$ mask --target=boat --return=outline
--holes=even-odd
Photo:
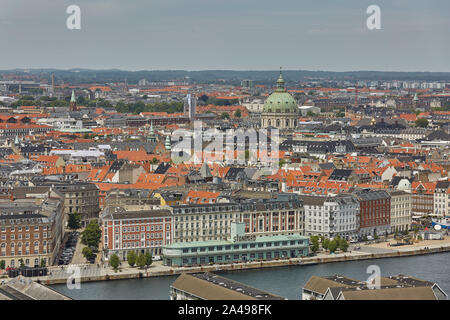
[[[434,229],[436,225],[440,226],[443,229],[450,229],[450,217],[443,217],[445,218],[437,219],[432,219],[432,226]]]

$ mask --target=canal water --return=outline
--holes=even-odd
[[[324,276],[339,274],[352,278],[365,281],[370,275],[366,272],[369,265],[378,265],[383,276],[402,274],[414,276],[426,280],[436,282],[446,293],[450,295],[450,252],[408,257],[377,259],[370,260],[330,263],[307,266],[294,266],[253,270],[219,272],[220,275],[290,299],[301,299],[301,289],[312,275]],[[65,284],[51,285],[54,289],[74,299],[84,299],[88,300],[95,299],[126,299],[133,300],[150,299],[165,300],[169,299],[169,288],[177,276],[160,277],[80,283],[82,288],[69,290]]]

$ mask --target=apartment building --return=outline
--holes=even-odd
[[[149,251],[153,255],[160,255],[162,247],[172,243],[172,214],[170,210],[150,210],[128,211],[118,207],[108,207],[103,210],[102,220],[103,259],[108,260],[112,253],[118,254],[120,260],[126,260],[129,251],[134,251],[137,253]]]
[[[308,196],[304,195],[300,196],[304,203],[305,217],[305,234],[309,236],[314,235],[324,236],[330,238],[337,236],[348,239],[355,238],[358,236],[358,231],[360,223],[359,218],[360,209],[358,200],[355,196],[348,194],[343,194],[334,197],[318,196]]]
[[[427,182],[413,181],[412,184],[412,211],[413,217],[418,217],[426,215],[432,215],[434,211],[434,191],[436,187],[436,182]]]
[[[171,207],[174,215],[174,242],[182,242],[216,240],[225,240],[229,238],[231,230],[231,222],[241,222],[245,223],[245,233],[257,236],[304,234],[304,214],[303,203],[295,195],[289,199],[278,200],[276,199],[250,199],[240,202],[219,203],[211,204],[191,204]]]
[[[362,189],[358,189],[351,192],[357,197],[360,204],[360,221],[359,236],[380,235],[390,231],[390,219],[391,197],[387,192],[383,190]]]
[[[433,200],[433,204],[434,208],[433,213],[434,216],[443,218],[450,215],[450,192],[449,194],[450,186],[450,181],[447,180],[443,181],[437,181],[434,191]]]
[[[86,225],[92,220],[98,219],[100,210],[99,207],[99,189],[95,184],[82,182],[73,182],[71,183],[52,183],[52,187],[64,195],[64,211],[66,215],[74,213],[77,213],[81,215],[81,221],[82,227]]]
[[[40,265],[42,260],[47,265],[52,265],[55,261],[64,235],[63,212],[63,203],[61,199],[47,197],[43,199],[32,199],[11,201],[7,200],[1,200],[0,205],[0,260],[4,260],[7,267],[19,267],[22,261],[24,265],[32,267]]]
[[[412,204],[412,198],[411,194],[403,191],[390,191],[389,194],[391,196],[390,217],[391,233],[398,232],[406,231],[410,230],[412,221],[412,210],[411,212]]]

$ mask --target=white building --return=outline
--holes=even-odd
[[[312,235],[324,236],[330,238],[332,238],[338,235],[343,238],[349,239],[358,237],[359,221],[359,202],[355,196],[342,194],[334,197],[314,196],[300,196],[304,202],[305,216],[305,235],[311,236]]]
[[[391,205],[390,214],[390,219],[391,231],[392,233],[396,232],[409,231],[411,227],[412,219],[412,213],[411,209],[412,207],[412,198],[411,194],[403,191],[398,190],[396,191],[390,191],[391,200],[390,205]]]

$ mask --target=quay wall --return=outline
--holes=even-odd
[[[222,271],[245,270],[278,267],[295,266],[312,265],[322,263],[326,263],[352,261],[375,259],[402,257],[437,253],[450,252],[450,245],[425,249],[402,250],[380,253],[364,253],[360,252],[344,253],[322,257],[314,257],[298,258],[286,260],[280,260],[257,262],[238,263],[234,264],[220,265],[220,267],[207,265],[207,266],[175,268],[167,270],[152,270],[151,266],[147,271],[135,269],[131,272],[116,272],[109,270],[107,274],[97,276],[85,277],[81,277],[81,282],[102,281],[140,278],[164,276],[170,276],[185,273],[189,273]],[[50,279],[47,277],[34,278],[46,285],[66,283],[67,279]]]

